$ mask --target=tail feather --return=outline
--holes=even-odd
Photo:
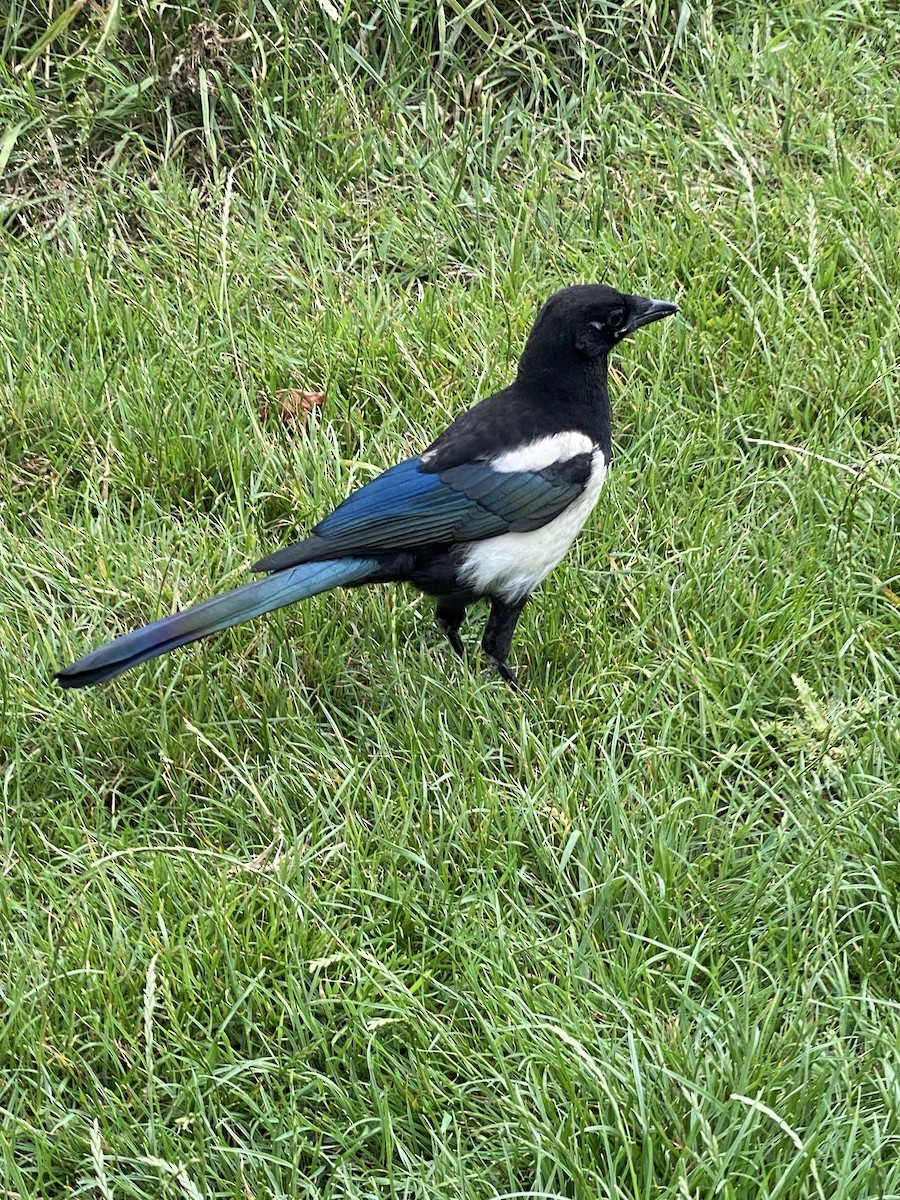
[[[362,582],[377,569],[373,559],[345,558],[334,560],[306,563],[251,582],[127,634],[95,650],[56,674],[56,679],[65,688],[88,686],[105,682],[141,663],[184,645],[286,605],[338,586]]]

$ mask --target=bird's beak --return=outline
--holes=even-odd
[[[678,310],[677,305],[667,301],[637,296],[632,296],[629,305],[631,316],[627,329],[629,333],[640,327],[675,314]]]

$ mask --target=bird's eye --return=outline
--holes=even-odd
[[[610,311],[603,320],[597,320],[590,323],[592,328],[601,334],[611,330],[617,330],[623,325],[625,318],[625,308],[619,307]]]

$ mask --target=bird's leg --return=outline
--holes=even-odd
[[[482,649],[494,662],[499,673],[504,680],[515,688],[519,686],[515,674],[506,661],[510,650],[516,624],[527,600],[527,596],[512,603],[508,603],[497,598],[493,599],[490,614],[482,641]]]
[[[446,598],[438,603],[435,614],[436,622],[447,638],[451,646],[460,657],[465,657],[464,646],[460,636],[459,630],[465,615],[465,605]]]

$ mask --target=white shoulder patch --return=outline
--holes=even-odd
[[[581,454],[592,453],[596,448],[588,436],[578,431],[566,431],[537,439],[532,442],[502,453],[491,462],[492,467],[499,472],[532,471],[539,471],[558,462],[564,462]]]

